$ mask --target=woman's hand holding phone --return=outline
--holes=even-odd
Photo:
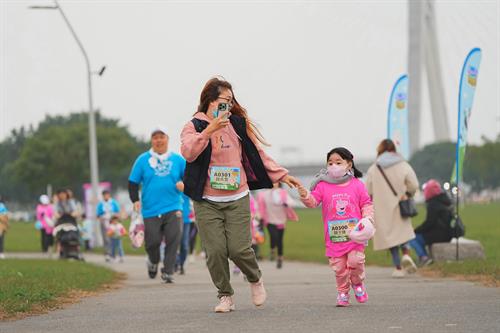
[[[218,116],[211,121],[210,123],[204,131],[205,132],[206,131],[208,135],[210,135],[219,130],[229,125],[229,115],[230,117],[229,111],[224,111],[222,112],[218,112]]]

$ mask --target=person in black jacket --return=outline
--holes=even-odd
[[[427,215],[425,221],[419,226],[415,230],[416,237],[409,243],[415,250],[419,258],[421,265],[428,265],[432,262],[427,253],[425,246],[440,242],[449,242],[452,237],[450,222],[452,218],[452,203],[449,197],[442,189],[438,181],[432,179],[424,184],[423,189],[426,205]]]

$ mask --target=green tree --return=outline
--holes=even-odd
[[[55,188],[66,187],[74,189],[76,195],[80,196],[83,183],[90,181],[88,132],[88,118],[86,113],[78,113],[63,117],[47,117],[39,126],[25,141],[18,158],[7,164],[4,169],[12,173],[17,184],[25,184],[33,195],[43,193],[47,184],[52,184]],[[97,134],[100,181],[111,181],[115,187],[125,187],[129,170],[138,154],[146,149],[147,145],[131,135],[126,127],[119,125],[118,120],[104,118],[97,114]]]
[[[466,156],[464,162],[464,181],[472,186],[473,190],[477,191],[483,189],[492,189],[500,187],[500,134],[495,141],[483,138],[483,145],[479,146],[472,146],[467,148]]]
[[[423,149],[415,153],[411,158],[410,163],[414,169],[420,182],[423,183],[432,178],[442,182],[450,181],[452,171],[455,159],[455,144],[451,142],[442,142],[440,143],[432,144],[424,147]]]
[[[463,181],[472,186],[473,191],[478,191],[482,189],[492,189],[500,187],[500,136],[494,141],[483,137],[483,144],[479,146],[475,145],[471,145],[467,147],[463,166],[464,170],[463,177]],[[449,182],[455,162],[455,144],[449,142],[428,145],[413,155],[410,162],[416,173],[420,181],[424,182],[431,178],[437,179],[441,182]]]
[[[25,184],[16,182],[14,179],[14,171],[12,167],[8,167],[9,162],[14,161],[20,154],[26,140],[33,133],[33,129],[31,126],[27,130],[24,126],[17,130],[15,129],[11,131],[10,136],[6,138],[3,142],[0,142],[0,194],[4,196],[9,200],[14,198],[19,201],[24,201],[29,199],[29,195]]]

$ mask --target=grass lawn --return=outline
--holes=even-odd
[[[431,266],[432,270],[444,275],[484,275],[498,284],[500,280],[500,203],[491,204],[470,204],[461,209],[461,216],[466,226],[466,238],[480,240],[485,249],[487,260],[467,260],[460,262],[437,263]],[[320,209],[299,209],[298,213],[300,218],[300,222],[288,222],[285,234],[285,255],[288,259],[325,263],[323,239],[323,230]],[[391,258],[388,251],[373,251],[371,243],[366,251],[368,265],[391,266]],[[421,206],[417,217],[413,219],[413,223],[416,227],[425,219],[425,208]],[[267,255],[269,246],[266,241],[262,250],[263,255]]]
[[[500,282],[500,222],[500,203],[490,204],[468,204],[461,211],[461,215],[466,227],[466,237],[471,239],[480,240],[485,249],[487,260],[471,260],[457,263],[453,262],[447,263],[437,263],[432,266],[432,270],[443,275],[457,274],[464,275],[485,275],[494,281]],[[289,222],[285,234],[285,257],[289,259],[312,262],[327,263],[324,254],[323,231],[320,209],[299,209],[298,213],[300,217],[300,222]],[[39,231],[34,230],[33,223],[19,223],[11,223],[11,228],[6,236],[6,252],[35,252],[40,251],[40,238]],[[391,259],[388,251],[373,252],[371,243],[366,252],[368,265],[391,266]],[[144,254],[144,248],[138,249],[133,249],[127,236],[123,239],[125,255]],[[421,205],[419,214],[413,221],[414,225],[420,224],[425,217],[425,209]],[[266,237],[266,243],[261,246],[262,254],[265,258],[268,253],[268,243],[269,237]],[[128,228],[128,220],[123,224]]]
[[[34,228],[34,223],[24,222],[12,222],[5,238],[5,251],[8,257],[8,252],[41,252],[41,237],[40,232]],[[123,238],[123,244],[125,255],[145,254],[144,247],[137,249],[133,248],[129,239],[128,236]],[[127,230],[130,223],[130,221],[128,220],[123,222],[123,224]],[[92,252],[98,253],[103,251],[101,249],[94,249]]]
[[[24,313],[44,311],[58,305],[63,297],[68,301],[83,293],[97,290],[105,284],[113,283],[120,275],[107,268],[82,262],[70,261],[13,259],[7,259],[0,262],[0,320],[15,316]]]

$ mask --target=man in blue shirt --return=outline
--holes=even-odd
[[[106,263],[111,260],[111,251],[110,240],[107,234],[107,229],[109,226],[111,218],[114,215],[119,214],[120,208],[118,202],[111,197],[110,191],[106,190],[102,191],[103,200],[98,203],[97,208],[97,216],[99,220],[101,229],[101,233],[103,241],[103,245]]]
[[[148,151],[141,154],[136,160],[129,177],[129,194],[135,210],[142,212],[145,226],[145,245],[148,256],[147,266],[150,278],[156,278],[160,256],[160,246],[163,238],[166,242],[161,279],[167,283],[172,283],[177,251],[180,243],[182,230],[182,193],[184,186],[182,179],[185,171],[186,161],[180,154],[168,151],[169,136],[164,128],[158,127],[151,132],[151,142],[152,148]],[[139,187],[142,183],[141,196],[139,200]]]

